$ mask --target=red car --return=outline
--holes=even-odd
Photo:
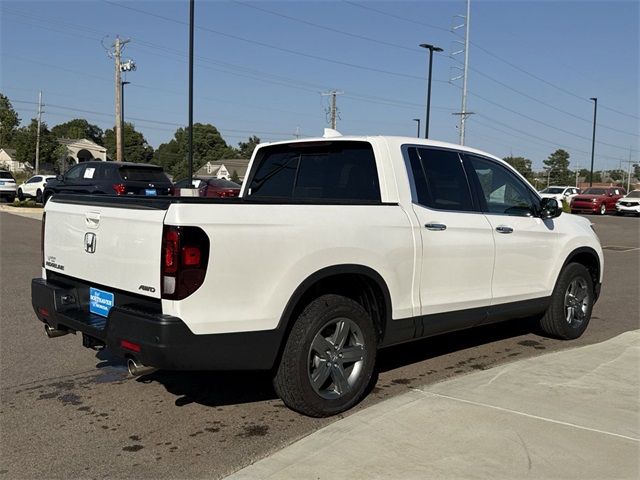
[[[198,196],[203,197],[225,198],[230,197],[235,197],[239,196],[241,186],[234,182],[228,180],[215,178],[203,178],[193,178],[193,186],[198,189]],[[180,190],[183,188],[188,188],[188,180],[184,179],[174,184],[173,196],[181,196]]]
[[[608,212],[616,212],[615,206],[618,199],[622,198],[626,193],[626,189],[619,187],[591,187],[573,198],[570,205],[572,213],[591,213],[604,215]]]

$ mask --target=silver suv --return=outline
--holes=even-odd
[[[9,203],[13,202],[16,196],[16,183],[14,178],[11,172],[4,170],[0,170],[0,198],[6,199]]]

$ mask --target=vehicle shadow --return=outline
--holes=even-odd
[[[158,371],[139,377],[137,381],[143,383],[159,383],[171,394],[177,397],[174,404],[180,407],[194,403],[209,407],[219,407],[230,405],[252,403],[277,399],[272,383],[272,373],[268,371],[214,372],[188,371]],[[537,332],[535,319],[521,319],[442,335],[383,349],[378,354],[377,368],[368,389],[367,394],[374,388],[379,373],[410,365],[465,349]]]

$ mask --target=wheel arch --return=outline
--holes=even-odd
[[[282,338],[278,359],[297,316],[311,301],[321,295],[331,293],[345,296],[352,299],[361,305],[372,316],[379,341],[383,337],[386,326],[391,318],[392,310],[391,296],[387,284],[381,275],[370,267],[357,264],[343,264],[326,267],[308,276],[295,290],[288,301],[280,319],[278,327],[282,333]]]
[[[562,266],[561,271],[570,263],[578,263],[586,267],[592,277],[596,299],[597,299],[600,290],[599,286],[600,284],[601,264],[600,259],[595,249],[588,247],[580,247],[570,252]]]

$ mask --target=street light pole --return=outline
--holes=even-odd
[[[444,50],[441,48],[433,45],[427,44],[420,44],[419,47],[425,48],[429,50],[428,76],[427,89],[427,101],[426,110],[425,133],[425,138],[429,138],[429,130],[430,110],[431,94],[432,74],[433,52],[441,52]]]
[[[121,93],[120,98],[121,102],[120,123],[120,129],[122,137],[121,141],[123,154],[124,154],[125,143],[124,126],[125,122],[124,117],[125,117],[124,112],[125,101],[124,100],[124,86],[131,83],[127,81],[121,81]]]
[[[417,122],[417,138],[420,138],[420,126],[421,120],[418,118],[414,118],[413,121]]]
[[[595,142],[596,128],[597,106],[597,98],[591,96],[590,100],[594,101],[594,111],[593,126],[592,143],[591,156],[590,179],[590,186],[592,186],[593,182],[594,157]]]
[[[190,0],[190,12],[189,35],[189,90],[188,94],[189,98],[188,115],[189,130],[188,139],[188,181],[189,189],[193,187],[192,183],[193,171],[193,68],[194,54],[193,50],[194,38],[194,0]]]

